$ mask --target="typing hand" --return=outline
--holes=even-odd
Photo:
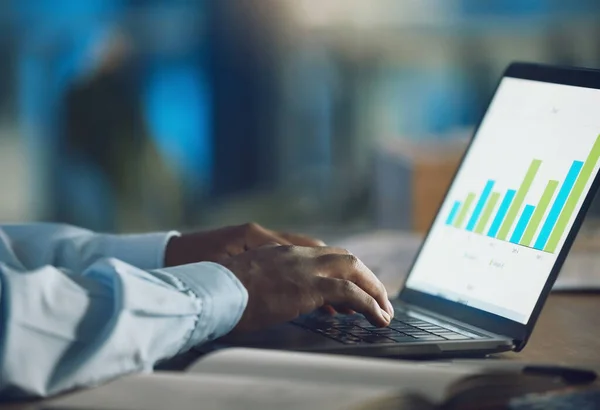
[[[277,243],[283,245],[291,245],[312,247],[325,245],[322,241],[305,236],[296,234],[276,232],[265,228],[255,223],[250,223],[242,225],[227,227],[210,231],[193,233],[171,238],[165,252],[165,266],[173,266],[205,261],[220,262],[249,250],[254,249],[269,243]]]
[[[362,262],[345,250],[327,247],[315,247],[281,246],[273,244],[251,250],[230,258],[222,263],[238,277],[248,291],[249,297],[247,308],[233,332],[241,332],[255,330],[292,320],[300,315],[309,313],[326,305],[330,305],[341,311],[353,310],[366,316],[369,321],[378,326],[387,326],[390,322],[393,311],[384,286]]]

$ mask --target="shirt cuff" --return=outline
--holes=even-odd
[[[144,270],[150,270],[163,268],[166,247],[168,242],[172,237],[181,235],[176,231],[141,234],[121,235],[105,235],[106,245],[105,255],[121,260],[131,265]]]
[[[180,291],[186,292],[201,302],[201,309],[195,326],[186,344],[180,351],[186,351],[201,343],[216,339],[230,332],[240,320],[248,302],[248,293],[244,286],[232,272],[223,266],[212,262],[202,262],[172,267],[157,270],[152,273],[159,274],[164,279],[167,274],[181,283],[170,282],[178,287]]]

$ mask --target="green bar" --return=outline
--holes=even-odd
[[[482,234],[489,220],[498,201],[500,197],[500,193],[496,192],[493,192],[490,197],[484,209],[481,217],[478,223],[475,228],[474,232],[479,233],[477,234]]]
[[[521,245],[530,246],[530,245],[543,217],[558,186],[559,182],[555,180],[550,180],[547,185],[537,206],[535,211],[532,216],[528,226],[520,242]]]
[[[528,192],[542,162],[543,161],[535,159],[531,163],[529,168],[518,190],[497,236],[497,239],[505,240],[516,218]]]
[[[458,228],[460,228],[464,221],[476,196],[474,193],[469,193],[466,198],[464,202],[461,210],[454,224],[453,225]]]
[[[578,202],[581,197],[586,186],[600,157],[600,135],[599,135],[585,162],[561,213],[553,231],[544,249],[545,251],[553,253],[556,249],[561,238],[564,233],[571,218]]]

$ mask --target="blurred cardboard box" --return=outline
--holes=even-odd
[[[433,220],[459,164],[469,140],[463,137],[433,142],[413,142],[400,139],[391,139],[380,143],[376,152],[375,171],[375,201],[374,208],[377,228],[409,230],[420,233],[426,232]]]

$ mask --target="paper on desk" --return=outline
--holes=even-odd
[[[341,410],[396,392],[396,388],[378,388],[355,385],[350,387],[324,383],[313,383],[230,375],[217,375],[159,372],[153,374],[128,376],[97,388],[74,393],[51,401],[41,406],[43,410],[193,410],[201,409],[206,410],[276,410],[329,409]]]
[[[337,241],[331,245],[348,249],[366,264],[369,268],[375,272],[386,287],[390,295],[397,293],[403,285],[413,260],[421,243],[421,236],[409,233],[393,231],[375,231],[369,233],[353,236]],[[569,255],[554,286],[553,291],[600,291],[600,254],[589,251],[573,251]]]

